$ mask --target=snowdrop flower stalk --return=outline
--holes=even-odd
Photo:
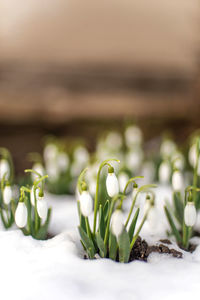
[[[171,209],[168,204],[168,206],[166,205],[164,209],[165,209],[165,213],[168,221],[171,228],[171,231],[179,245],[187,250],[189,246],[189,240],[191,236],[192,232],[192,228],[195,224],[196,220],[196,215],[197,215],[195,206],[194,195],[194,191],[197,192],[195,193],[200,192],[200,188],[198,188],[194,186],[189,186],[185,188],[185,193],[184,199],[183,201],[181,193],[174,193],[173,206],[175,206]],[[178,220],[178,225],[177,223]]]
[[[5,229],[7,229],[12,226],[12,225],[14,221],[14,217],[13,213],[12,208],[14,204],[14,199],[13,195],[12,188],[9,182],[5,179],[6,175],[5,173],[1,181],[1,187],[0,185],[2,204],[1,202],[0,211],[0,216]]]
[[[89,218],[92,212],[93,206],[93,201],[88,191],[90,182],[86,183],[85,174],[88,169],[84,169],[81,173],[78,180],[77,188],[79,192],[77,200],[80,223],[79,227],[78,227],[83,247],[86,251],[89,258],[95,258],[96,253],[101,257],[108,257],[111,259],[116,260],[119,256],[119,261],[125,263],[129,261],[130,254],[146,219],[151,206],[149,206],[142,219],[141,223],[137,229],[135,234],[135,230],[140,208],[138,207],[133,217],[132,214],[138,194],[147,191],[151,194],[150,189],[155,187],[155,185],[145,185],[140,187],[136,184],[136,180],[143,177],[139,176],[129,179],[125,185],[123,192],[119,193],[119,188],[117,179],[114,174],[114,170],[109,161],[106,160],[100,165],[97,176],[97,190],[96,197],[97,201],[96,208],[96,214],[98,214],[98,226],[93,226],[93,230],[90,229]],[[103,188],[104,190],[104,183],[99,181],[100,173],[104,166],[108,166],[108,177],[106,183],[106,187],[110,198],[103,204],[98,202],[98,192]],[[126,194],[131,184],[136,191],[136,194],[132,202],[127,220],[124,219],[123,212],[123,202],[127,195]],[[94,221],[93,225],[95,224],[95,203],[94,206]]]
[[[37,239],[45,239],[47,234],[48,226],[50,220],[51,210],[50,208],[48,209],[46,200],[44,196],[44,180],[49,177],[47,175],[43,176],[36,171],[31,169],[27,169],[29,170],[25,170],[25,173],[30,173],[35,175],[35,180],[31,189],[28,187],[22,186],[20,189],[20,198],[15,213],[15,220],[17,225],[22,231],[26,235],[30,235]],[[21,219],[23,219],[20,224],[20,214],[22,215]],[[25,216],[26,218],[26,224],[25,221]]]

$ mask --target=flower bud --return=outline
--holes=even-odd
[[[113,213],[111,223],[111,230],[113,234],[117,237],[122,233],[124,226],[123,219],[123,215],[121,211],[122,210],[117,210]]]
[[[168,161],[163,161],[160,166],[159,169],[159,181],[164,184],[164,183],[168,183],[170,178],[171,170],[171,169],[170,165]]]
[[[184,221],[187,227],[188,226],[194,226],[194,223],[195,225],[197,215],[196,210],[194,203],[195,202],[187,202],[187,203],[184,210]]]
[[[109,172],[107,176],[106,183],[107,192],[110,197],[113,197],[119,193],[119,186],[117,178],[114,172]]]
[[[10,185],[6,185],[3,191],[3,199],[5,204],[7,205],[11,202],[12,196],[12,190]]]
[[[26,226],[27,220],[27,208],[24,202],[19,202],[17,208],[15,212],[15,219],[16,225],[20,228],[22,228]]]
[[[181,191],[184,187],[184,182],[183,177],[180,171],[175,171],[172,176],[172,186],[174,191]]]
[[[37,202],[37,208],[38,214],[41,219],[45,220],[47,216],[48,209],[46,199],[45,201],[44,197],[38,197]]]
[[[6,174],[5,177],[5,179],[8,179],[10,175],[10,166],[7,160],[6,159],[2,159],[0,162],[0,179],[1,181],[4,175],[5,174]]]
[[[93,201],[91,196],[88,191],[83,191],[80,196],[80,208],[81,212],[83,215],[83,216],[87,217],[92,213],[93,207]]]

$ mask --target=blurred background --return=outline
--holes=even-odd
[[[79,137],[84,138],[89,149],[93,149],[97,136],[106,129],[121,129],[126,122],[136,122],[142,129],[146,140],[154,138],[165,130],[171,130],[176,141],[183,142],[193,130],[200,127],[200,5],[198,0],[100,0],[0,0],[0,145],[8,148],[13,155],[17,171],[21,172],[27,166],[26,155],[30,152],[42,152],[44,135],[51,134],[61,137]]]

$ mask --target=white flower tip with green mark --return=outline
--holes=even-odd
[[[119,209],[115,211],[112,216],[111,223],[111,230],[113,234],[117,237],[122,233],[124,226],[123,214],[121,210],[120,211]]]
[[[46,200],[45,201],[44,197],[38,197],[37,202],[37,208],[38,214],[41,219],[45,220],[47,216],[48,208]]]
[[[27,208],[24,202],[19,202],[17,208],[15,212],[15,219],[16,225],[20,228],[22,228],[26,226],[27,222]]]
[[[80,209],[83,216],[87,217],[92,214],[93,208],[93,201],[91,196],[88,191],[83,191],[80,196]]]
[[[184,189],[184,181],[183,176],[180,171],[175,171],[172,176],[172,186],[174,191],[182,191],[180,190]]]
[[[12,196],[12,191],[11,186],[7,185],[6,185],[3,192],[3,199],[5,204],[7,205],[11,202]]]
[[[184,212],[184,221],[187,227],[188,226],[194,226],[196,222],[197,215],[195,206],[194,202],[188,202],[185,207]]]
[[[108,195],[111,197],[113,197],[119,193],[119,184],[116,176],[114,172],[112,173],[108,173],[106,181],[106,186]]]

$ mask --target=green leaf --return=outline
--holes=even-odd
[[[100,232],[97,232],[96,235],[96,239],[99,250],[99,252],[100,256],[104,258],[105,256],[106,258],[107,251],[106,246],[105,248],[104,242],[100,234]]]
[[[158,186],[155,184],[146,184],[148,185],[144,185],[139,188],[139,192],[145,192],[152,188],[156,188]]]
[[[173,196],[173,200],[175,209],[175,216],[180,225],[182,226],[184,217],[184,206],[182,202],[180,193],[176,193],[176,191]]]
[[[108,214],[109,214],[110,202],[111,201],[107,200],[104,206],[103,210],[103,214],[105,222],[106,223],[107,222]]]
[[[130,255],[130,241],[129,236],[125,228],[124,229],[122,233],[119,237],[118,239],[119,249],[119,261],[124,263],[128,263]]]
[[[109,258],[113,260],[116,260],[118,246],[116,237],[113,235],[111,231],[110,230],[109,241]]]
[[[128,231],[130,242],[131,242],[133,237],[137,221],[140,209],[138,207],[137,209],[134,216]]]
[[[98,231],[99,231],[102,238],[103,239],[104,239],[105,231],[105,224],[103,212],[102,205],[100,205],[99,208],[99,226]]]
[[[94,258],[95,252],[95,250],[94,245],[92,241],[87,235],[85,231],[79,226],[78,228],[83,244],[84,242],[85,247],[87,250],[87,252],[90,258]]]
[[[173,220],[169,212],[169,211],[166,206],[164,207],[165,213],[167,218],[173,233],[177,241],[177,243],[181,243],[182,241],[181,236],[175,225]]]

